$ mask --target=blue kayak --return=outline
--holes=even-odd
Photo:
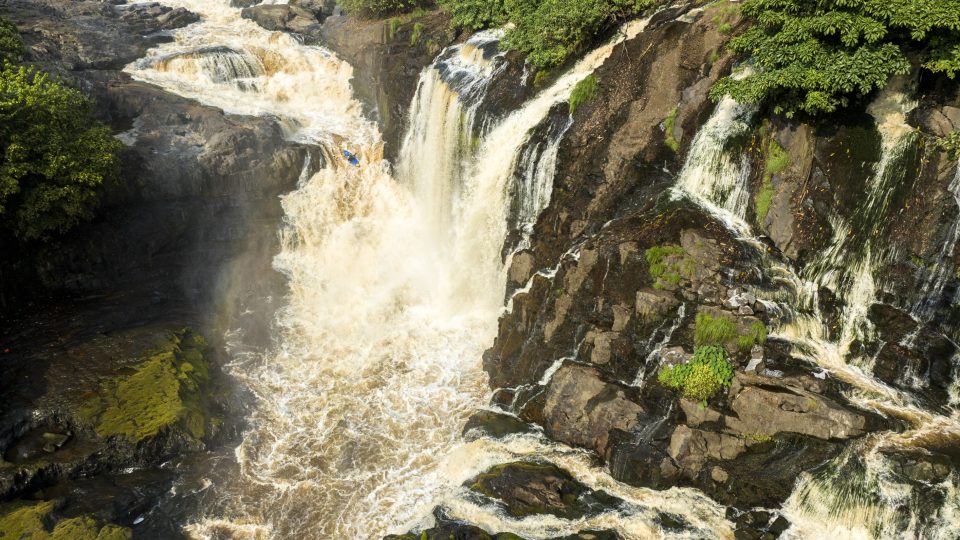
[[[352,153],[345,149],[342,152],[345,158],[350,164],[355,166],[359,166],[360,162],[358,158]]]

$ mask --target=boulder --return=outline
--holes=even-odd
[[[756,377],[737,372],[736,381],[731,387],[730,409],[735,414],[724,417],[726,427],[744,434],[754,434],[772,436],[778,433],[797,433],[826,440],[837,439],[849,439],[863,435],[867,429],[867,419],[865,415],[853,411],[822,395],[797,387],[752,386],[760,379],[769,384],[769,378]]]
[[[307,10],[293,5],[274,5],[259,5],[242,9],[241,17],[252,20],[265,29],[272,31],[285,31],[304,35],[313,38],[319,38],[321,27],[314,14]]]
[[[516,462],[496,466],[465,483],[471,490],[497,500],[503,504],[507,513],[512,517],[521,518],[535,514],[549,514],[565,519],[578,519],[589,514],[611,509],[619,505],[621,501],[601,491],[593,491],[574,479],[568,472],[550,464]]]
[[[637,423],[637,416],[644,411],[638,403],[627,398],[627,388],[603,380],[596,369],[573,363],[565,363],[553,376],[545,391],[545,402],[543,410],[544,427],[551,437],[563,442],[596,450],[602,457],[606,452],[610,430],[630,431]]]
[[[680,303],[673,293],[667,291],[648,288],[637,291],[636,296],[635,308],[636,312],[641,318],[650,319],[660,319],[673,312]]]
[[[335,14],[337,9],[337,4],[336,0],[290,0],[289,5],[301,8],[313,13],[315,17],[319,22],[323,22],[326,18]]]
[[[464,436],[469,439],[482,435],[498,438],[517,433],[523,433],[532,431],[532,427],[515,416],[496,411],[482,410],[471,415],[463,429]]]

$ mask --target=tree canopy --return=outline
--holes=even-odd
[[[713,88],[715,98],[728,94],[740,102],[770,104],[775,112],[791,117],[800,112],[812,115],[832,112],[847,106],[851,100],[883,87],[892,76],[910,72],[913,61],[923,69],[953,78],[960,72],[960,0],[743,0],[741,13],[756,20],[755,25],[731,41],[730,48],[737,52],[750,54],[758,70],[741,79],[725,78]]]
[[[3,234],[9,234],[23,241],[47,239],[68,230],[83,220],[90,219],[99,201],[99,189],[104,183],[115,179],[118,174],[118,153],[122,145],[111,134],[109,128],[93,120],[93,103],[77,90],[67,87],[35,68],[15,65],[9,61],[22,55],[22,45],[17,34],[9,34],[10,23],[0,18],[0,55],[3,64],[0,68],[0,226]]]
[[[634,15],[655,4],[658,0],[439,0],[441,7],[451,14],[453,24],[461,28],[477,29],[501,26],[511,23],[504,41],[506,47],[527,53],[530,61],[539,68],[549,68],[561,64],[575,54],[584,50],[605,25]]]

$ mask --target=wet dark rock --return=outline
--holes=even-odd
[[[621,501],[601,491],[593,491],[577,481],[567,472],[553,465],[523,462],[516,462],[496,466],[464,484],[472,490],[501,502],[509,515],[520,518],[534,514],[549,514],[566,519],[577,519],[590,514],[616,507]]]
[[[740,511],[734,508],[728,508],[726,517],[735,524],[734,536],[735,540],[772,540],[778,538],[789,527],[789,523],[782,515],[778,515],[765,510],[758,510]]]
[[[616,429],[629,432],[636,425],[638,416],[643,412],[643,408],[630,398],[628,388],[604,381],[597,370],[577,364],[569,363],[561,367],[553,376],[546,389],[543,413],[545,430],[553,439],[575,445],[595,449],[601,456],[606,453],[610,431]]]
[[[436,525],[417,533],[413,532],[397,535],[387,535],[383,540],[525,540],[521,536],[511,533],[504,532],[492,534],[474,525],[452,519],[444,515],[440,509],[436,509],[434,513],[437,520]],[[599,531],[589,530],[562,537],[551,539],[555,540],[619,540],[620,536],[616,532],[610,531]]]
[[[582,531],[575,534],[555,538],[550,540],[618,540],[622,537],[617,532],[613,531],[594,531]]]
[[[621,431],[613,431],[610,436],[611,442],[607,461],[612,476],[618,480],[628,484],[656,489],[666,489],[677,484],[681,469],[666,450],[666,437],[661,435],[654,439],[638,439],[634,434]]]
[[[894,471],[905,481],[915,483],[937,484],[944,481],[957,467],[957,463],[952,461],[948,456],[927,451],[920,449],[910,452],[886,452],[886,457],[894,463]]]
[[[496,438],[501,438],[512,434],[532,432],[533,428],[515,416],[499,412],[487,410],[482,410],[473,414],[468,420],[463,429],[464,436],[468,438],[478,435],[488,436]]]
[[[314,14],[314,16],[319,22],[323,22],[326,18],[335,14],[337,5],[335,0],[290,0],[289,4],[306,10]]]
[[[539,268],[551,268],[579,236],[593,232],[617,214],[642,207],[659,194],[661,187],[669,184],[682,164],[682,155],[712,104],[707,95],[711,84],[728,71],[733,60],[724,47],[728,38],[709,22],[716,14],[711,8],[691,22],[672,20],[670,12],[656,17],[644,32],[616,48],[608,61],[594,73],[600,82],[595,98],[577,109],[573,125],[561,143],[550,206],[542,213],[536,225],[533,249]],[[662,124],[676,110],[674,135],[681,145],[680,156],[668,147]]]
[[[205,442],[217,436],[221,421],[214,416],[211,401],[205,393],[210,387],[209,351],[202,337],[188,330],[165,328],[161,326],[132,329],[109,336],[99,336],[54,348],[20,356],[20,362],[28,364],[36,360],[46,367],[44,392],[17,396],[18,389],[12,389],[13,398],[2,411],[4,424],[12,428],[2,445],[5,461],[0,466],[0,496],[7,497],[85,474],[148,466],[170,457],[205,448]],[[32,412],[28,418],[18,417],[20,409],[9,408],[22,400]],[[77,362],[82,362],[83,369],[77,369]]]

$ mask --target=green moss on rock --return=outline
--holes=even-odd
[[[653,287],[658,290],[677,286],[684,278],[691,279],[695,273],[695,262],[689,257],[681,246],[673,245],[663,245],[661,246],[653,246],[645,251],[645,257],[648,263],[649,273],[654,282]]]
[[[0,539],[35,540],[130,540],[133,534],[130,529],[111,524],[101,525],[90,516],[81,516],[57,521],[53,515],[58,506],[57,500],[36,503],[17,502],[0,507]]]
[[[198,441],[204,437],[206,420],[201,403],[201,389],[209,379],[209,367],[204,355],[207,346],[202,337],[187,329],[170,335],[169,339],[147,354],[126,373],[102,382],[98,390],[86,395],[78,412],[81,422],[90,427],[101,437],[122,436],[133,442],[138,442],[177,425]]]

